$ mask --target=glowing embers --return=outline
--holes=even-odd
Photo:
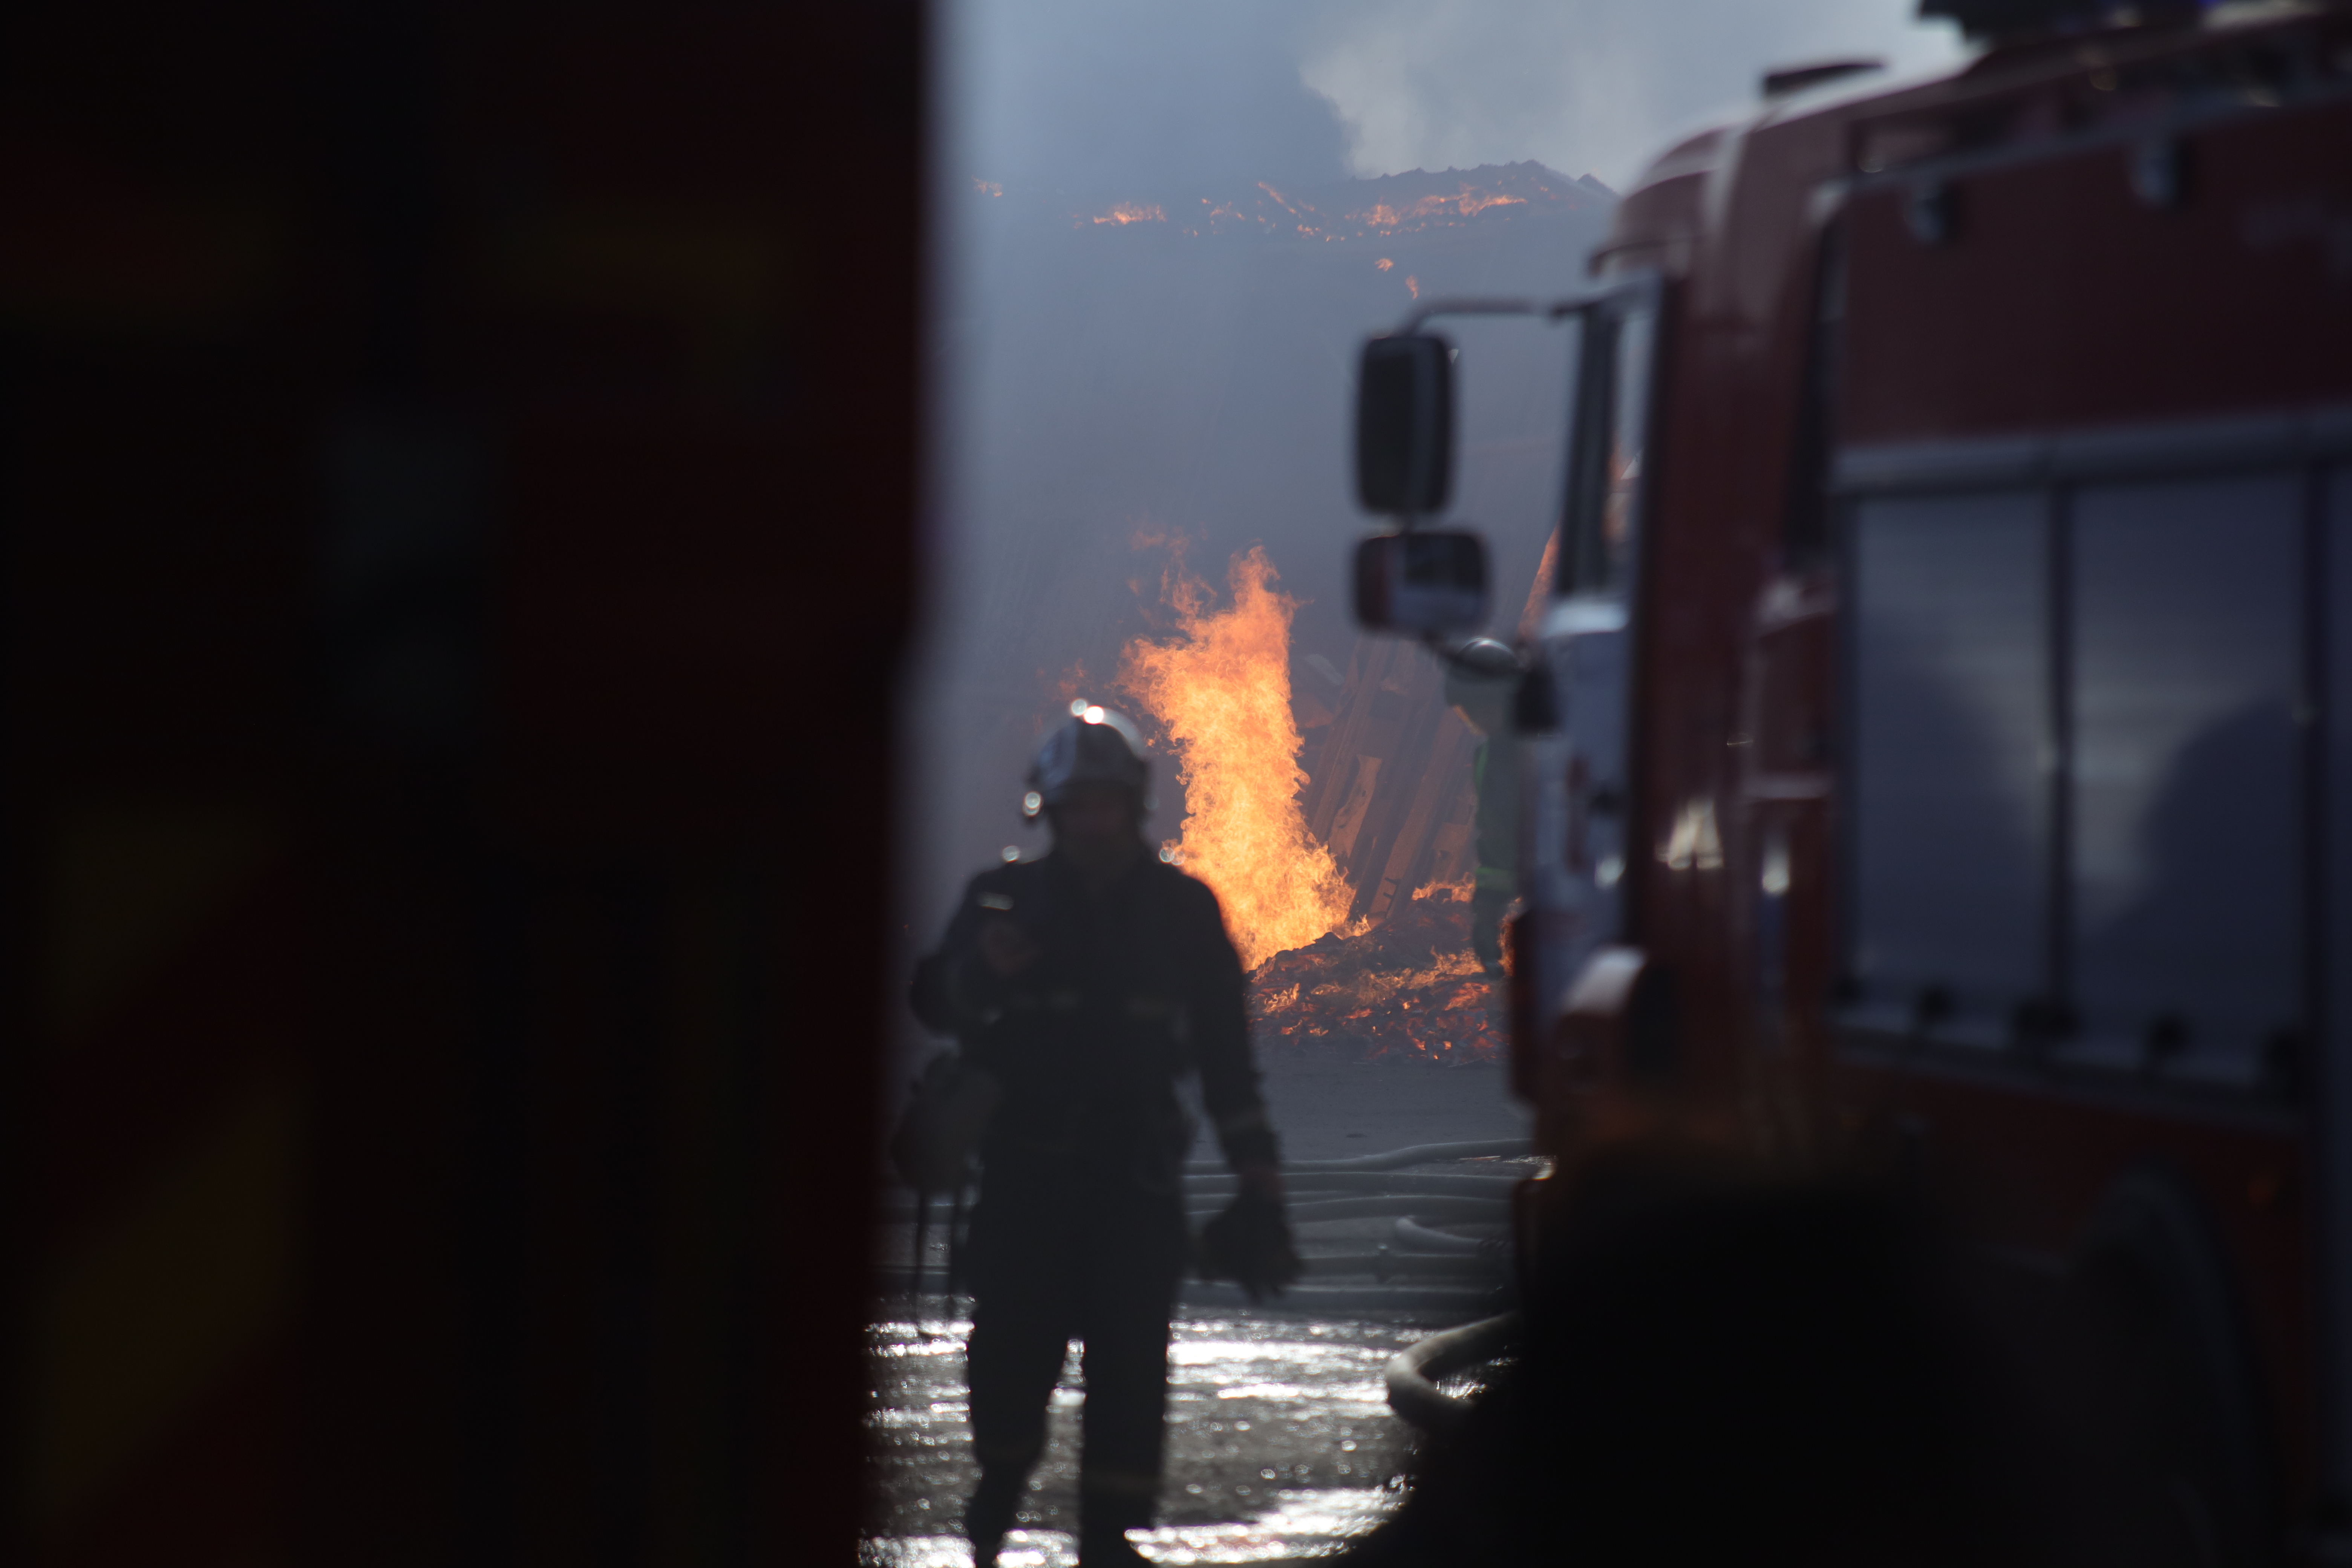
[[[1398,907],[1381,925],[1328,935],[1304,949],[1278,954],[1252,977],[1253,1035],[1261,1052],[1302,1051],[1362,1059],[1410,1059],[1441,1064],[1498,1060],[1505,1046],[1500,979],[1486,975],[1470,950],[1471,907],[1448,888],[1429,889]]]
[[[1528,205],[1528,197],[1477,188],[1465,183],[1455,194],[1426,195],[1398,206],[1382,201],[1365,210],[1348,215],[1349,220],[1364,227],[1388,229],[1425,227],[1453,216],[1470,217],[1491,207]]]
[[[1122,203],[1114,205],[1107,213],[1093,216],[1091,220],[1094,225],[1110,225],[1121,226],[1139,223],[1160,223],[1167,221],[1164,209],[1160,205]]]
[[[1385,246],[1400,237],[1463,229],[1541,215],[1591,211],[1614,197],[1590,176],[1574,180],[1531,162],[1434,173],[1421,171],[1306,188],[1278,188],[1265,181],[1213,194],[1192,193],[1183,199],[1121,202],[1105,211],[1071,213],[1071,225],[1079,230],[1121,229],[1139,223],[1161,223],[1187,236],[1249,236],[1319,245],[1367,241]]]
[[[1276,953],[1310,943],[1346,922],[1353,894],[1327,847],[1311,837],[1298,805],[1300,739],[1291,704],[1288,639],[1297,601],[1274,589],[1276,574],[1262,547],[1255,547],[1230,563],[1228,604],[1214,609],[1209,586],[1185,571],[1180,552],[1162,578],[1162,601],[1176,616],[1175,637],[1163,643],[1139,637],[1125,649],[1118,682],[1164,729],[1174,750],[1187,809],[1176,838],[1164,847],[1173,860],[1214,889],[1244,966],[1255,969]]]

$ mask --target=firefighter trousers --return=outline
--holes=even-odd
[[[1088,1529],[1118,1531],[1150,1524],[1160,1481],[1171,1310],[1190,1247],[1181,1194],[1173,1185],[1058,1162],[1005,1169],[992,1162],[972,1218],[969,1270],[975,1304],[968,1356],[971,1422],[985,1485],[1018,1489],[1044,1450],[1049,1402],[1072,1339],[1081,1342],[1085,1395],[1080,1484],[1082,1519]]]

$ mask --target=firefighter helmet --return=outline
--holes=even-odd
[[[1446,697],[1481,733],[1492,734],[1507,728],[1512,702],[1522,670],[1517,658],[1509,647],[1494,638],[1479,637],[1466,643],[1447,657]]]
[[[1150,765],[1141,737],[1131,721],[1115,710],[1081,700],[1071,703],[1071,720],[1045,738],[1029,772],[1023,815],[1033,822],[1045,809],[1061,804],[1075,787],[1089,784],[1112,784],[1131,791],[1139,811],[1149,808]]]

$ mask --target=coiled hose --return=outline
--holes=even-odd
[[[1496,1359],[1516,1345],[1523,1327],[1520,1313],[1512,1311],[1430,1335],[1391,1358],[1385,1370],[1386,1394],[1392,1411],[1410,1424],[1442,1436],[1457,1431],[1473,1408],[1469,1401],[1446,1394],[1437,1386],[1437,1380]]]

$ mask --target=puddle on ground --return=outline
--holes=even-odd
[[[1283,1562],[1313,1555],[1374,1526],[1396,1500],[1393,1488],[1352,1489],[1284,1489],[1275,1494],[1276,1507],[1249,1520],[1135,1531],[1129,1537],[1157,1564],[1242,1564]],[[958,1535],[869,1540],[863,1543],[859,1562],[873,1568],[970,1568],[970,1546]],[[999,1557],[1000,1568],[1072,1568],[1077,1560],[1075,1538],[1060,1531],[1022,1530],[1009,1537]]]
[[[1387,1409],[1381,1368],[1402,1348],[1433,1330],[1428,1320],[1340,1321],[1186,1310],[1172,1327],[1167,1462],[1159,1529],[1133,1537],[1156,1563],[1248,1563],[1313,1555],[1371,1527],[1395,1501],[1411,1432]],[[962,1355],[968,1320],[878,1322],[869,1331],[877,1388],[866,1423],[873,1446],[868,1534],[860,1560],[877,1568],[963,1567],[971,1558],[958,1530],[961,1508],[975,1479],[969,1444]],[[1007,1568],[1059,1568],[1075,1561],[1076,1469],[1082,1384],[1074,1351],[1050,1407],[1048,1446],[1021,1520],[1001,1559]]]

